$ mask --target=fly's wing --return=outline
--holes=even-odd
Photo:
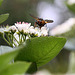
[[[42,21],[44,19],[41,18],[37,18]]]
[[[52,20],[45,20],[45,23],[52,23],[54,21]]]
[[[36,17],[30,14],[30,16],[34,18],[34,19],[38,21],[42,21],[44,19]]]
[[[36,17],[30,14],[30,16],[34,18],[34,19],[38,21],[40,20]]]

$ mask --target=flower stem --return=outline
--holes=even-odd
[[[11,33],[11,39],[13,45],[13,33]]]
[[[11,47],[13,47],[13,43],[11,41],[12,41],[12,36],[10,34],[6,34],[6,36],[9,42]],[[11,37],[10,37],[11,36]],[[10,38],[11,38],[11,39]]]
[[[26,35],[23,35],[23,41],[24,43],[26,39]]]
[[[22,33],[20,41],[21,44],[23,40],[22,41],[23,35]]]
[[[19,45],[20,43],[19,42],[15,37],[14,35],[13,37],[16,41]]]
[[[8,38],[9,43],[11,43],[10,39],[8,34],[6,34],[7,40]]]
[[[9,46],[14,47],[9,43],[11,42],[8,42],[4,36],[4,35],[3,33],[3,38],[7,43]]]
[[[16,48],[17,46],[15,43],[15,42],[12,43],[15,45]]]

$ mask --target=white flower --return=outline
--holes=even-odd
[[[41,27],[41,30],[47,30],[47,27],[43,26],[45,27]]]
[[[4,33],[4,29],[6,29],[1,27],[0,29],[0,33]]]
[[[35,28],[36,31],[40,31],[40,28],[36,27]]]
[[[68,0],[68,4],[71,4],[69,5],[75,4],[75,0]]]
[[[30,29],[34,29],[34,26],[30,26],[29,30]]]
[[[41,30],[41,36],[47,36],[48,35],[48,31],[46,27],[42,27]]]
[[[22,25],[21,22],[17,22],[16,24],[15,22],[15,26],[19,29],[18,30],[21,32],[29,28],[31,24],[32,23],[28,23],[22,22]]]
[[[60,25],[56,26],[55,28],[50,31],[50,35],[55,36],[55,35],[59,35],[67,32],[70,31],[75,24],[75,18],[71,18],[69,19],[65,22]]]
[[[29,29],[29,33],[31,34],[35,34],[35,29]]]
[[[32,26],[29,28],[29,34],[31,35],[38,36],[37,33],[38,35],[38,30]]]
[[[1,27],[0,29],[0,33],[9,32],[10,32],[8,28],[10,27],[8,26],[4,27]]]
[[[48,35],[48,31],[46,30],[42,30],[41,33],[42,36],[47,36]]]
[[[15,26],[13,26],[15,25],[11,26],[7,29],[9,29],[9,31],[16,32],[16,30],[17,30]]]
[[[29,34],[29,30],[27,28],[25,31],[24,29],[24,34],[27,34],[25,35]]]
[[[10,32],[8,28],[4,28],[4,32],[7,33],[9,33]]]
[[[4,29],[6,29],[1,27],[0,30],[0,37],[3,36],[4,33]]]
[[[36,34],[39,38],[41,36],[41,32],[40,28],[36,27],[35,28],[35,36]]]

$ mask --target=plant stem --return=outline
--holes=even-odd
[[[26,35],[23,35],[23,43],[26,39]]]
[[[6,35],[11,47],[13,47],[12,38],[12,35],[8,34],[6,34]],[[11,37],[9,37],[10,35]],[[10,40],[10,38],[11,38],[11,39]]]
[[[12,43],[15,45],[16,48],[17,46],[15,43],[15,42]]]
[[[11,33],[11,39],[13,45],[13,33]]]
[[[20,43],[19,42],[15,37],[14,35],[13,37],[16,41],[19,45]]]
[[[20,43],[22,43],[23,33],[21,36]]]
[[[10,39],[8,35],[9,34],[6,34],[7,40],[8,38],[9,43],[11,43]]]
[[[22,35],[18,34],[19,36],[19,45],[20,43],[20,36]]]
[[[4,35],[3,33],[3,38],[7,43],[9,46],[14,47],[9,43],[11,42],[8,42],[4,36]]]

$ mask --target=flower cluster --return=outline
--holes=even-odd
[[[47,36],[48,34],[48,30],[45,26],[41,27],[41,29],[38,27],[31,26],[31,23],[21,22],[23,23],[19,22],[18,22],[13,25],[8,27],[8,25],[6,28],[2,28],[1,27],[2,31],[0,31],[1,34],[2,32],[2,36],[4,34],[7,36],[8,40],[8,42],[4,36],[3,37],[7,43],[13,47],[13,46],[17,46],[20,45],[20,44],[28,39],[30,39],[32,37],[36,37]]]
[[[31,37],[33,35],[38,37],[43,36],[47,36],[48,35],[48,31],[46,27],[42,27],[41,29],[37,27],[33,28],[35,27],[30,25],[32,24],[30,23],[21,22],[23,23],[20,22],[16,22],[18,23],[15,23],[15,27],[17,28],[19,32],[25,34],[25,35],[29,35],[30,33]],[[13,28],[12,29],[13,31]]]

